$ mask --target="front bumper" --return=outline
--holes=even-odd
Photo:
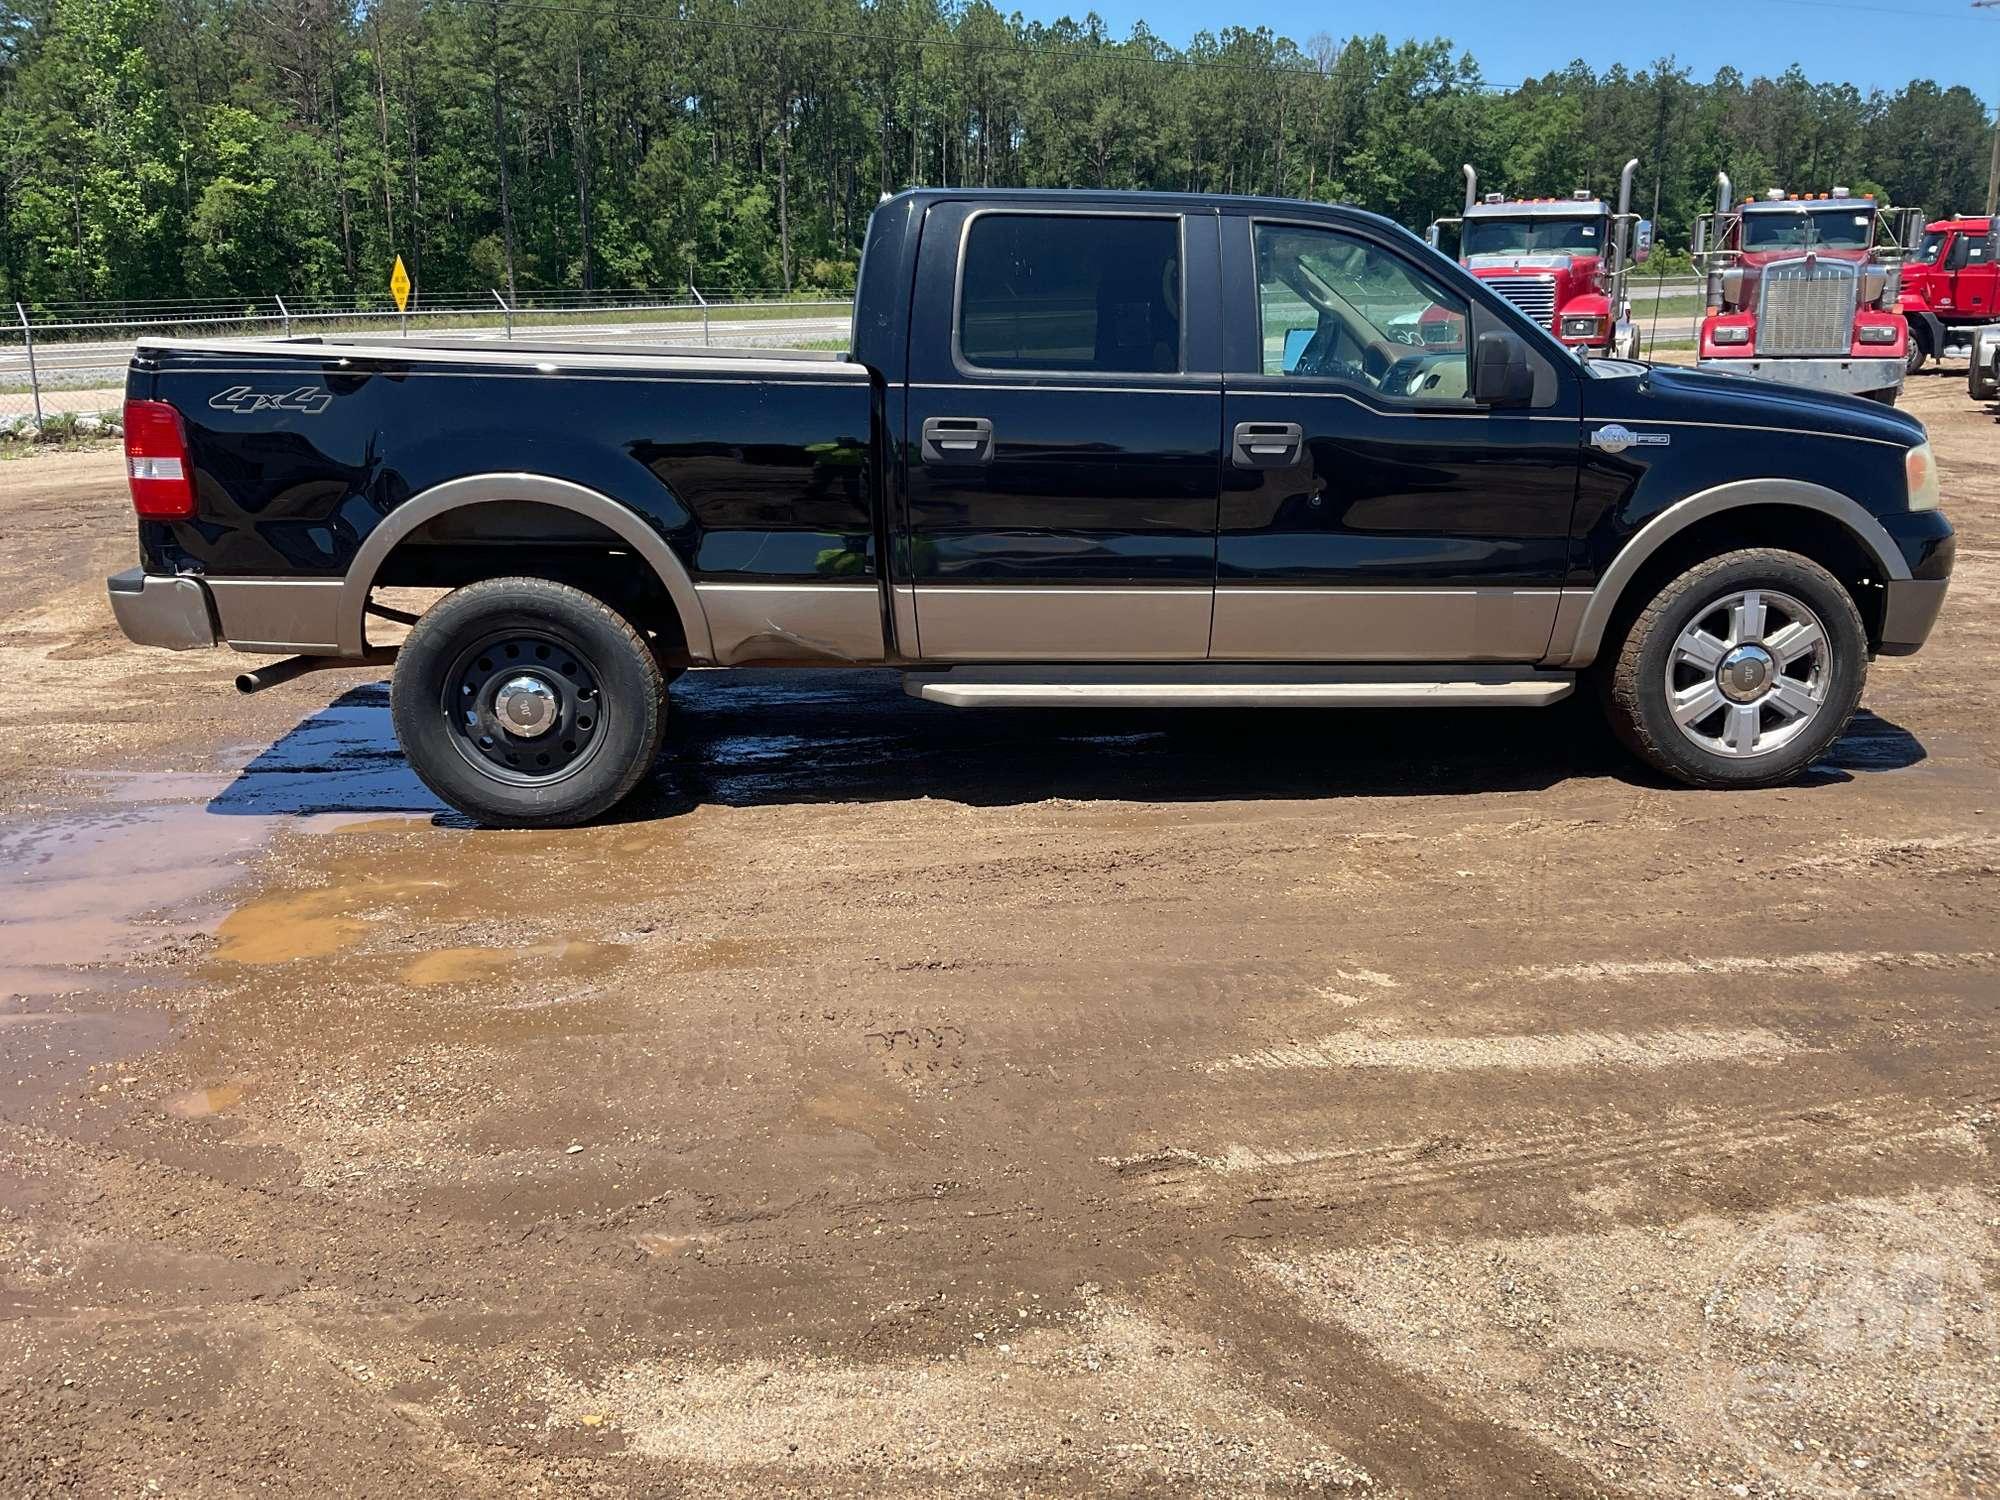
[[[1948,587],[1948,579],[1890,580],[1883,585],[1885,594],[1880,654],[1894,656],[1913,655],[1924,644],[1942,609]]]
[[[199,581],[188,577],[149,575],[141,569],[131,569],[108,578],[107,589],[114,617],[125,636],[137,644],[183,650],[215,646],[218,640],[209,594]]]
[[[1699,360],[1696,368],[1704,372],[1763,379],[1811,389],[1856,395],[1901,388],[1905,374],[1905,360],[1897,358],[1807,357],[1746,358],[1711,358]]]

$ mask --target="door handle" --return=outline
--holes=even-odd
[[[975,464],[987,462],[992,457],[993,435],[991,420],[985,418],[937,416],[926,418],[922,425],[922,460],[928,464]]]
[[[1256,469],[1290,467],[1298,462],[1303,449],[1302,425],[1291,422],[1240,422],[1233,428],[1232,461],[1236,467]]]

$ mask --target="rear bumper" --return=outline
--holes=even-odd
[[[1888,581],[1883,585],[1885,594],[1880,654],[1892,656],[1910,655],[1918,651],[1926,640],[1940,614],[1948,587],[1948,579],[1906,579]]]
[[[1752,358],[1714,358],[1698,360],[1699,371],[1769,380],[1816,390],[1858,394],[1901,388],[1905,374],[1905,361],[1897,358],[1802,357]]]
[[[237,650],[261,654],[359,656],[361,647],[342,649],[339,628],[344,585],[342,579],[200,578],[184,575],[154,575],[135,568],[107,579],[110,602],[121,631],[135,643],[181,650],[226,643]]]
[[[215,646],[218,640],[209,594],[199,581],[188,577],[149,575],[137,568],[111,576],[106,585],[114,617],[126,637],[138,644],[181,650]]]

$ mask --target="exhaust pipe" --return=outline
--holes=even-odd
[[[1615,232],[1617,244],[1616,264],[1621,278],[1628,264],[1630,241],[1630,227],[1628,220],[1635,175],[1640,160],[1636,157],[1628,160],[1621,171]]]
[[[397,647],[369,651],[360,658],[303,655],[290,657],[238,674],[235,679],[235,687],[240,694],[249,695],[277,686],[313,672],[330,669],[389,664],[393,662],[397,654]]]
[[[1477,202],[1477,187],[1478,181],[1476,169],[1471,164],[1463,164],[1462,171],[1465,183],[1464,209],[1470,210]]]
[[[1727,214],[1734,202],[1733,186],[1729,174],[1725,171],[1717,171],[1717,214]]]

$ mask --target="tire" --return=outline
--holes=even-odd
[[[1975,360],[1968,373],[1968,390],[1970,399],[1981,402],[1990,401],[2000,398],[2000,380],[1991,369],[1983,367]]]
[[[1862,393],[1865,399],[1873,401],[1892,407],[1896,405],[1900,392],[1900,387],[1891,387]]]
[[[492,579],[457,589],[421,616],[400,650],[392,679],[391,706],[396,733],[412,770],[446,803],[484,825],[503,827],[568,827],[598,817],[628,795],[653,765],[664,729],[665,699],[661,671],[645,639],[622,614],[582,590],[538,578]]]
[[[1827,571],[1804,556],[1776,549],[1745,549],[1705,560],[1665,584],[1632,619],[1599,679],[1611,727],[1625,745],[1648,765],[1691,786],[1749,789],[1779,784],[1796,777],[1840,735],[1858,704],[1867,672],[1867,637],[1858,610],[1846,589]],[[1763,611],[1761,627],[1747,602],[1754,596]],[[1682,649],[1684,636],[1696,649]]]
[[[1919,330],[1919,325],[1911,323],[1909,327],[1906,360],[1906,373],[1911,375],[1918,374],[1929,357],[1929,351]]]

